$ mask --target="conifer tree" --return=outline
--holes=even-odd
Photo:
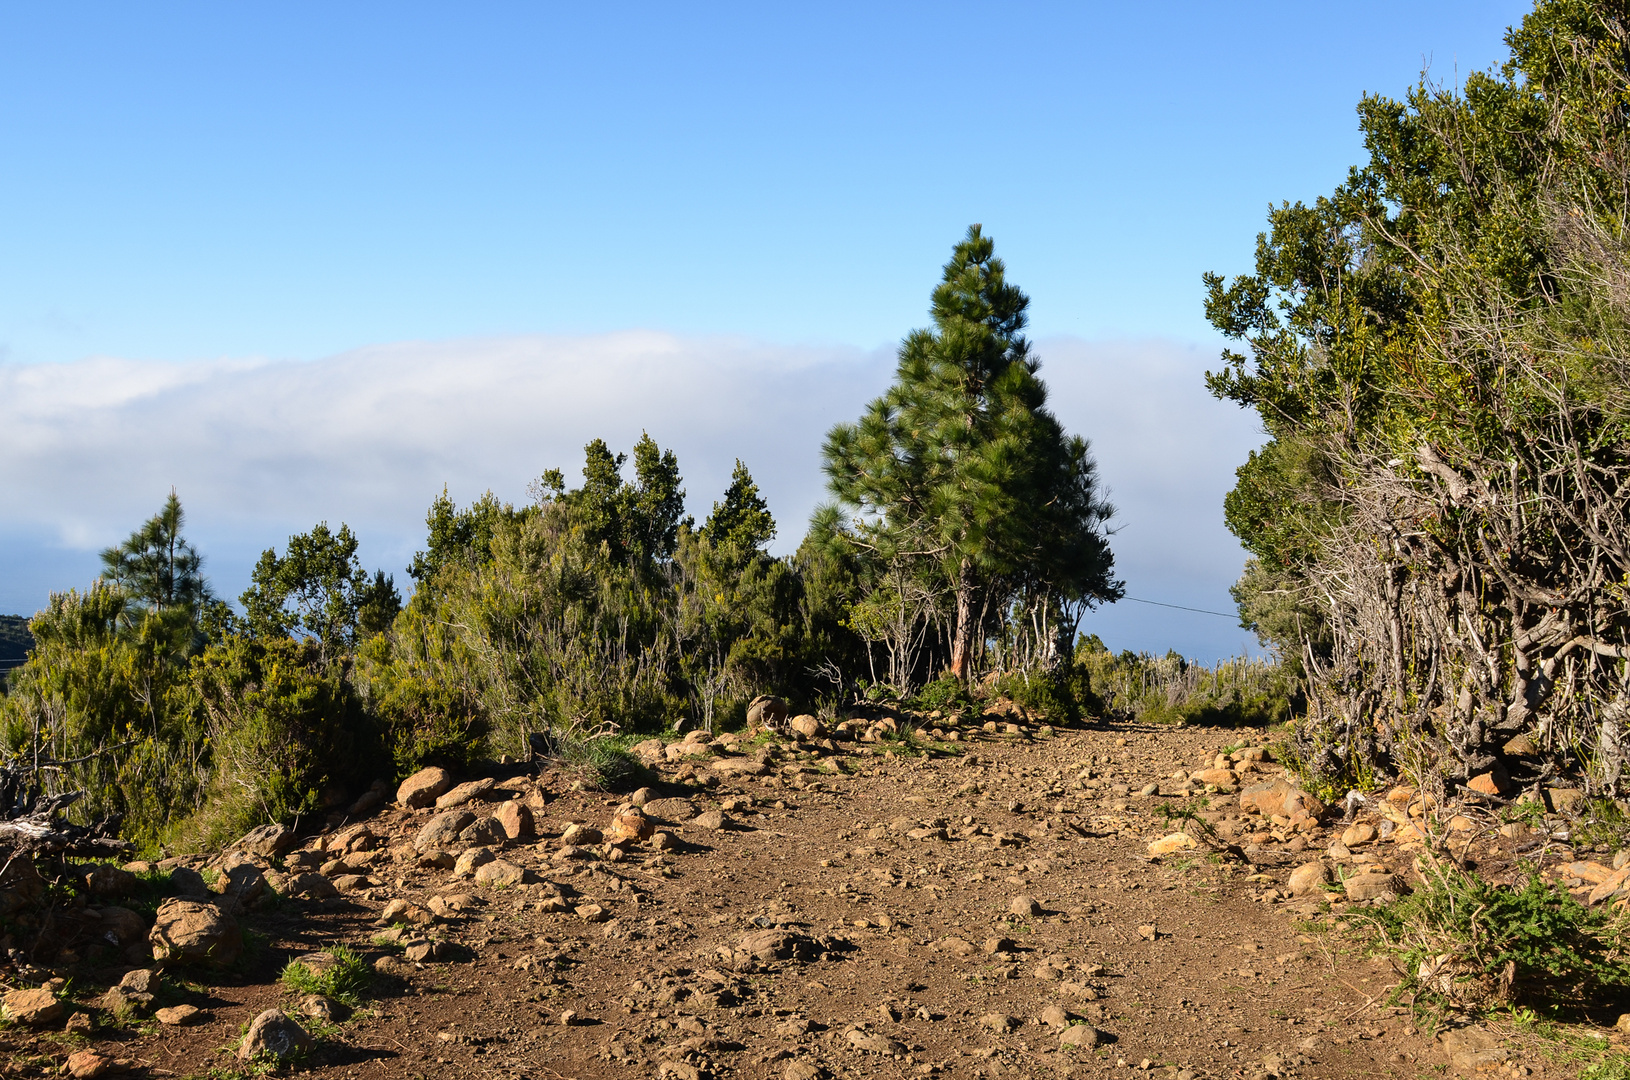
[[[978,224],[957,245],[932,296],[933,328],[914,331],[901,345],[894,385],[869,406],[859,422],[835,427],[825,443],[825,468],[838,508],[855,516],[844,536],[883,560],[916,562],[950,597],[950,670],[965,679],[988,612],[1002,610],[1017,591],[1043,582],[1046,601],[1095,603],[1119,597],[1103,525],[1114,511],[1097,492],[1095,471],[1085,441],[1069,438],[1045,406],[1047,394],[1023,331],[1029,299],[1005,278],[1005,266]]]
[[[163,508],[119,545],[104,550],[100,555],[106,578],[121,587],[133,598],[160,613],[177,608],[196,613],[210,598],[209,587],[202,573],[203,556],[181,536],[185,514],[173,488]]]
[[[767,504],[745,465],[737,458],[730,485],[722,502],[716,502],[702,529],[702,535],[714,546],[729,544],[744,552],[760,549],[775,536],[776,526]]]

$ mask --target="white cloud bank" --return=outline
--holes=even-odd
[[[821,492],[819,445],[832,423],[853,418],[892,376],[892,350],[798,347],[644,332],[580,337],[521,337],[375,346],[312,362],[226,361],[182,364],[97,358],[66,364],[0,366],[0,611],[33,611],[50,589],[82,584],[95,575],[95,550],[117,540],[157,508],[172,485],[179,490],[219,591],[235,596],[258,552],[321,520],[350,523],[363,538],[365,562],[399,569],[422,543],[424,510],[443,485],[462,503],[490,488],[502,498],[520,502],[529,481],[554,465],[575,477],[584,443],[597,436],[626,451],[644,430],[678,454],[693,514],[705,516],[740,456],[764,489],[782,529],[777,549],[791,550]],[[1089,436],[1120,513],[1115,550],[1131,596],[1224,610],[1243,555],[1221,525],[1221,500],[1236,466],[1261,439],[1251,418],[1206,396],[1201,380],[1214,351],[1168,341],[1100,342],[1052,338],[1038,343],[1053,407],[1069,429]],[[1248,636],[1227,620],[1123,604],[1093,617],[1092,628],[1116,648],[1178,649],[1204,658],[1238,651]]]

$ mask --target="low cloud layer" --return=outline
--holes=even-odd
[[[233,361],[181,364],[98,358],[68,364],[0,365],[0,544],[7,572],[0,581],[0,611],[32,612],[51,590],[84,584],[96,574],[95,551],[123,537],[177,488],[219,593],[236,595],[259,551],[321,520],[350,523],[363,538],[365,562],[398,571],[422,543],[424,510],[443,486],[462,504],[489,488],[503,499],[522,501],[529,482],[550,466],[576,476],[584,443],[597,436],[626,451],[644,430],[679,456],[692,512],[700,519],[721,493],[738,456],[753,470],[781,526],[777,550],[792,550],[822,492],[819,444],[832,423],[853,418],[892,376],[893,353],[628,332],[585,337],[525,337],[375,346],[312,362]],[[1053,407],[1069,429],[1089,436],[1120,513],[1114,548],[1131,596],[1224,611],[1244,556],[1221,524],[1221,502],[1235,467],[1261,438],[1251,418],[1206,396],[1201,377],[1214,352],[1170,341],[1100,342],[1052,338],[1038,343]],[[1181,651],[1207,659],[1240,651],[1250,637],[1229,620],[1123,603],[1091,617],[1089,626],[1115,648]]]

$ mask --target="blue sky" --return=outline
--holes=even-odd
[[[1522,3],[1357,4],[375,5],[0,5],[0,421],[0,610],[32,611],[46,595],[94,576],[96,548],[118,539],[178,486],[222,592],[237,593],[257,552],[324,517],[358,526],[371,561],[399,570],[421,537],[422,510],[444,483],[462,500],[488,487],[515,500],[543,467],[577,465],[582,430],[629,444],[642,428],[681,450],[695,511],[704,514],[740,455],[762,480],[792,542],[819,493],[817,440],[887,382],[891,345],[925,318],[926,296],[951,245],[970,222],[981,221],[1027,292],[1059,414],[1094,440],[1124,516],[1121,561],[1132,595],[1222,609],[1242,556],[1220,525],[1220,499],[1255,427],[1193,389],[1220,346],[1201,317],[1200,273],[1245,271],[1269,202],[1327,193],[1361,157],[1353,109],[1362,92],[1403,93],[1425,65],[1445,82],[1498,61]],[[1247,636],[1226,620],[1119,610],[1097,617],[1111,645],[1215,655],[1237,651]],[[412,369],[388,400],[395,355]],[[628,379],[666,388],[643,398]],[[504,424],[482,418],[522,403]]]

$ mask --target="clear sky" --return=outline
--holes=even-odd
[[[1200,273],[1245,271],[1269,202],[1327,193],[1362,156],[1352,108],[1365,91],[1401,95],[1426,67],[1444,82],[1502,59],[1501,34],[1527,4],[1377,1],[1360,5],[1291,3],[1051,4],[0,4],[0,611],[32,611],[51,589],[84,584],[95,572],[94,550],[123,536],[178,486],[222,592],[235,596],[257,551],[325,517],[358,525],[372,561],[399,570],[422,537],[422,510],[444,482],[462,500],[488,487],[513,500],[548,465],[576,466],[584,432],[630,444],[642,428],[682,452],[694,513],[705,514],[739,455],[763,481],[790,549],[819,493],[818,437],[883,387],[893,342],[924,321],[927,295],[952,244],[970,222],[982,222],[1026,291],[1059,415],[1092,439],[1124,514],[1121,559],[1132,595],[1222,609],[1243,555],[1220,527],[1220,498],[1256,429],[1195,389],[1219,345],[1202,319]],[[1236,652],[1246,636],[1226,620],[1116,610],[1100,626],[1113,647]]]

